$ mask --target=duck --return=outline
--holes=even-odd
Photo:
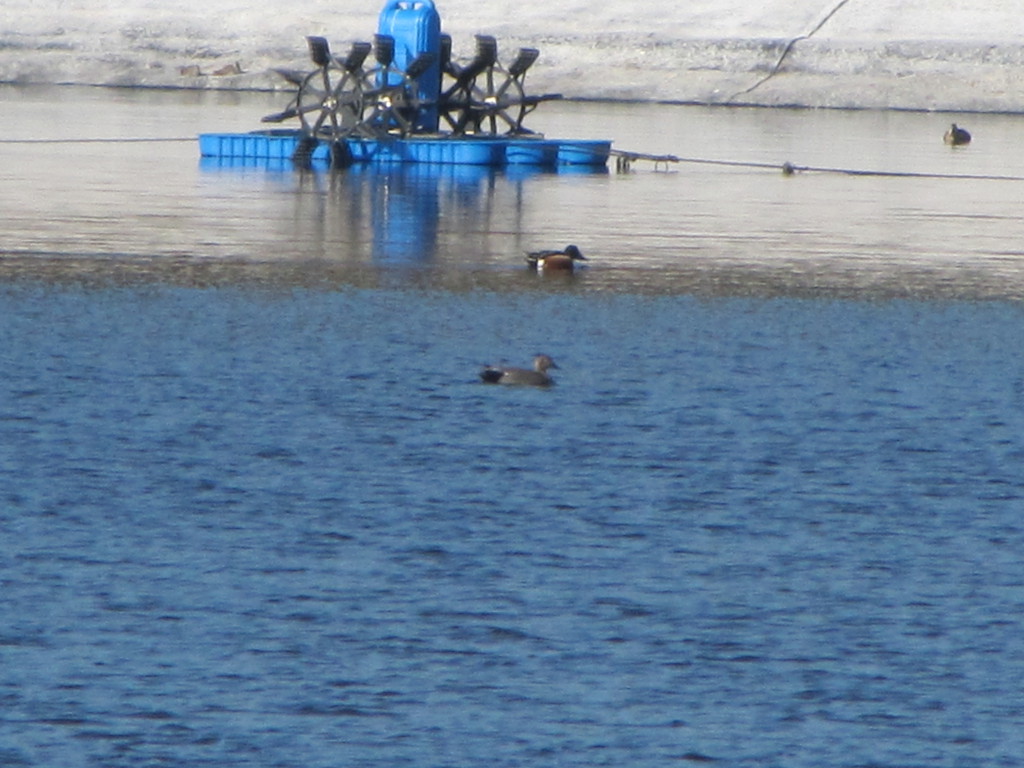
[[[552,385],[554,381],[547,371],[552,368],[557,369],[557,365],[551,357],[545,354],[539,354],[534,357],[533,364],[533,369],[529,369],[488,365],[480,373],[483,383],[511,385],[544,387]]]
[[[950,128],[944,135],[944,143],[955,146],[968,144],[971,140],[971,134],[965,129],[956,125],[956,123],[952,123]]]
[[[577,260],[587,260],[576,245],[570,244],[560,251],[556,250],[544,250],[527,253],[526,260],[531,269],[546,272],[573,272]]]

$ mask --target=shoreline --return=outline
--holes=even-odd
[[[660,98],[648,99],[619,96],[563,96],[559,101],[563,103],[593,104],[640,105],[660,105],[672,107],[689,107],[700,108],[809,111],[823,110],[839,112],[890,112],[920,114],[968,114],[1014,116],[1024,115],[1024,106],[1017,108],[969,108],[886,105],[814,104],[780,101],[770,103],[765,101],[706,101],[691,99]],[[172,92],[220,94],[286,94],[290,89],[256,85],[219,87],[173,84],[63,82],[16,82],[0,81],[0,89],[8,88],[16,90],[71,89],[94,89],[98,90]]]
[[[541,55],[526,79],[530,93],[560,93],[567,98],[706,105],[873,109],[1012,114],[1024,112],[1024,22],[1017,0],[991,0],[982,6],[963,0],[890,0],[762,0],[692,0],[684,5],[655,1],[636,7],[569,0],[556,6],[541,0],[521,0],[513,12],[476,0],[436,0],[442,29],[452,37],[455,60],[472,59],[477,33],[495,37],[501,62],[511,62],[518,47],[536,47]],[[285,90],[274,68],[311,69],[305,36],[325,36],[336,55],[357,40],[372,40],[382,0],[364,0],[342,10],[331,0],[312,0],[283,14],[271,4],[238,0],[206,0],[201,9],[175,0],[124,0],[115,7],[88,0],[69,6],[59,0],[8,0],[0,30],[0,82],[14,84],[71,84],[116,86],[181,87],[200,90]]]

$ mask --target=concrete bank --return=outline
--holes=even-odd
[[[652,0],[648,3],[518,0],[514,6],[476,0],[436,0],[445,30],[453,36],[456,56],[472,56],[475,32],[497,36],[503,61],[523,45],[539,47],[542,57],[528,75],[531,92],[561,92],[568,97],[778,106],[1024,112],[1024,19],[1018,0],[784,0]],[[203,0],[124,0],[114,6],[103,0],[6,0],[0,19],[0,81],[230,89],[277,89],[289,86],[270,70],[275,67],[309,68],[304,35],[325,35],[340,53],[352,41],[372,37],[380,2],[310,0],[285,9],[273,0]]]

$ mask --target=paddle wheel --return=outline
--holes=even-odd
[[[440,34],[437,14],[430,0],[410,2],[391,0],[381,13],[380,29],[404,34],[403,40],[383,31],[374,36],[374,43],[355,42],[344,59],[333,56],[327,39],[315,35],[307,38],[311,59],[316,68],[312,71],[274,70],[297,87],[296,94],[283,111],[263,117],[263,122],[276,123],[298,118],[306,144],[322,141],[334,142],[350,136],[376,138],[436,133],[442,120],[447,136],[478,136],[523,135],[534,133],[523,126],[524,118],[543,101],[560,98],[558,94],[526,95],[524,76],[540,55],[537,48],[522,48],[508,67],[499,62],[497,41],[492,36],[476,35],[476,55],[464,63],[452,59],[452,37]],[[375,64],[366,66],[372,51]]]
[[[264,123],[299,122],[299,130],[277,129],[252,134],[244,139],[223,135],[201,136],[204,156],[257,152],[276,159],[290,141],[290,160],[303,165],[326,156],[333,167],[355,162],[430,162],[472,164],[605,165],[611,142],[550,142],[524,125],[524,119],[544,101],[561,98],[559,94],[530,95],[525,89],[525,77],[540,55],[536,48],[521,47],[508,64],[500,62],[497,42],[493,36],[477,35],[475,53],[461,61],[452,56],[452,37],[441,33],[440,19],[432,0],[386,0],[373,42],[354,42],[343,57],[335,56],[326,37],[307,37],[313,71],[274,70],[295,87],[295,92],[284,110],[261,118]]]
[[[477,50],[475,57],[463,65],[451,59],[451,39],[447,35],[442,38],[442,66],[448,81],[441,90],[439,102],[441,115],[454,136],[471,135],[519,135],[533,133],[523,126],[523,119],[543,101],[561,98],[559,94],[527,96],[523,82],[527,71],[540,56],[537,48],[521,48],[512,63],[507,68],[499,62],[497,41],[492,36],[476,35]]]

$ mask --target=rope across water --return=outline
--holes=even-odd
[[[694,164],[779,171],[787,175],[798,173],[826,173],[847,175],[904,178],[925,178],[963,180],[1024,181],[1024,176],[980,174],[960,174],[883,170],[801,165],[789,162],[777,163],[679,156],[670,154],[656,154],[614,149],[609,153],[616,159],[616,169],[620,172],[628,172],[635,161],[652,161],[656,168],[676,164]],[[196,141],[196,137],[131,137],[127,138],[31,139],[0,139],[0,144],[83,144],[106,143],[179,143]]]

